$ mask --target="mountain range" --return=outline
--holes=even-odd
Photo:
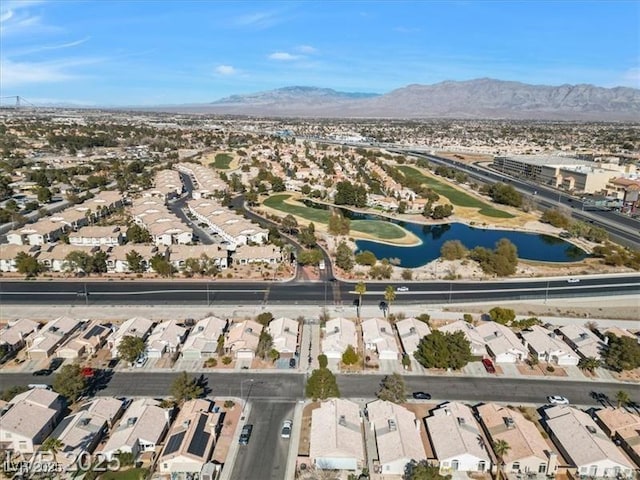
[[[405,118],[409,119],[430,118],[566,120],[605,121],[640,121],[640,89],[624,87],[606,88],[585,84],[552,86],[536,85],[484,78],[466,81],[446,81],[431,85],[414,84],[383,94],[341,92],[326,88],[294,86],[250,94],[229,96],[207,104],[173,106],[166,110],[239,115],[346,118]]]

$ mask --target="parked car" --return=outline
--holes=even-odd
[[[295,368],[296,366],[296,359],[292,357],[289,361],[289,367],[291,368]]]
[[[553,396],[548,396],[547,399],[549,403],[557,405],[569,405],[569,400],[565,397],[555,395]]]
[[[579,283],[580,281],[580,279],[576,278],[569,278],[568,280],[567,278],[567,283]]]
[[[55,357],[57,358],[55,358],[52,359],[49,366],[49,370],[53,371],[57,370],[64,362],[64,359]]]
[[[292,427],[292,420],[285,420],[282,427],[281,432],[281,437],[284,438],[289,439],[291,435]]]
[[[496,371],[493,363],[490,358],[485,358],[481,360],[484,367],[488,373],[495,373]]]
[[[86,378],[93,378],[95,374],[96,373],[94,369],[90,367],[83,367],[81,371],[82,376]]]
[[[242,445],[248,445],[252,431],[253,427],[253,425],[249,424],[243,426],[239,439],[239,444]]]
[[[399,292],[405,292],[409,291],[409,288],[405,286],[400,286],[399,288],[398,286],[396,290]]]
[[[147,357],[145,356],[141,356],[137,358],[135,362],[135,367],[140,368],[144,366],[147,360]]]
[[[41,369],[33,372],[33,376],[46,376],[51,375],[52,371],[49,369]]]
[[[432,398],[430,394],[420,391],[416,392],[412,392],[414,393],[412,395],[414,399],[423,400],[429,400]]]

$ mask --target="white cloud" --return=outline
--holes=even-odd
[[[312,46],[308,45],[300,45],[295,49],[298,51],[305,54],[313,54],[317,52],[317,49]]]
[[[236,26],[245,27],[252,27],[260,29],[272,27],[283,20],[273,12],[257,12],[250,14],[244,15],[236,18],[234,22]]]
[[[300,58],[300,56],[291,54],[287,52],[274,52],[267,57],[272,60],[283,61],[291,61],[296,60]]]
[[[622,85],[631,87],[636,88],[640,88],[640,67],[635,67],[637,68],[632,68],[623,73],[622,80]]]
[[[49,83],[67,81],[76,77],[64,70],[66,65],[51,63],[29,63],[15,62],[3,58],[0,62],[0,84],[2,84],[3,88],[20,86],[26,84]]]
[[[220,65],[215,68],[215,72],[219,75],[226,76],[234,75],[238,73],[237,69],[232,66],[228,65]]]

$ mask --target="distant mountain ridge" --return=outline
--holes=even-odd
[[[446,81],[430,85],[411,84],[382,95],[374,94],[341,92],[326,88],[296,86],[244,95],[235,95],[207,104],[172,107],[171,111],[184,111],[242,115],[314,117],[351,118],[408,118],[515,119],[613,121],[640,121],[640,90],[626,87],[605,88],[586,84],[552,86],[527,84],[519,82],[482,78],[468,81]]]

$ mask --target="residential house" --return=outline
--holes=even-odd
[[[561,366],[574,366],[578,364],[579,358],[569,346],[558,337],[555,333],[537,325],[535,325],[525,330],[521,331],[520,334],[534,357],[541,362],[552,363]]]
[[[136,460],[141,453],[148,452],[154,452],[168,430],[170,419],[169,411],[160,407],[158,401],[150,398],[140,398],[131,403],[100,452],[110,460],[119,453],[131,453]]]
[[[398,332],[405,354],[412,356],[418,348],[419,343],[423,338],[431,333],[431,330],[426,323],[416,319],[416,318],[411,317],[396,322],[395,326]]]
[[[221,422],[222,416],[221,412],[213,413],[214,402],[203,399],[194,399],[184,403],[167,436],[163,450],[158,462],[158,467],[161,474],[170,474],[172,478],[197,478],[203,467],[210,459],[221,428]]]
[[[390,323],[384,319],[378,318],[371,318],[362,322],[363,338],[365,348],[376,352],[380,360],[397,360],[399,357],[399,351],[394,332]]]
[[[222,270],[228,268],[228,253],[226,249],[219,246],[209,245],[172,245],[169,250],[169,260],[176,270],[183,271],[185,267],[187,259],[191,258],[199,260],[201,262],[206,259],[212,261],[215,266]]]
[[[17,245],[43,245],[57,240],[62,234],[65,228],[64,224],[52,222],[49,218],[44,218],[34,223],[26,225],[20,228],[7,233],[7,243]]]
[[[66,272],[77,273],[82,270],[75,265],[71,265],[67,260],[68,255],[74,252],[81,252],[87,255],[92,256],[101,249],[99,247],[72,245],[60,243],[50,246],[49,248],[41,250],[37,260],[48,270],[54,272]]]
[[[473,356],[483,356],[487,354],[486,343],[483,337],[474,325],[463,320],[459,320],[437,328],[438,330],[444,333],[454,333],[458,331],[462,331],[465,337],[470,343],[471,352]]]
[[[551,438],[565,459],[571,463],[573,473],[582,476],[609,478],[634,478],[634,466],[623,454],[587,413],[568,406],[559,405],[544,410],[545,423]]]
[[[151,329],[154,322],[144,317],[134,317],[127,320],[115,330],[113,332],[107,340],[107,345],[111,352],[112,358],[119,358],[118,347],[125,336],[135,336],[145,340]]]
[[[68,341],[56,351],[59,358],[76,359],[84,355],[89,356],[94,355],[105,343],[112,330],[107,326],[102,324],[98,321],[93,321],[86,326],[80,334]]]
[[[635,463],[640,469],[640,415],[624,408],[618,408],[606,407],[595,412],[595,420],[602,429],[616,444],[620,446]]]
[[[559,330],[566,342],[579,354],[581,358],[588,358],[590,357],[600,359],[602,350],[605,346],[604,342],[599,339],[591,330],[580,325],[575,325],[571,324],[561,327]]]
[[[21,253],[23,253],[37,258],[39,252],[39,248],[28,245],[16,244],[3,244],[0,250],[0,272],[9,272],[16,273],[18,270],[15,259]]]
[[[26,453],[34,453],[52,431],[65,405],[62,397],[47,389],[35,388],[17,395],[9,402],[7,411],[2,415],[0,423],[0,445],[3,449],[10,449],[15,452]]]
[[[358,341],[355,324],[353,321],[340,317],[326,321],[322,343],[322,353],[331,359],[341,359],[346,348],[350,345],[357,351],[358,347]]]
[[[26,338],[35,333],[39,329],[40,325],[39,323],[32,320],[23,318],[12,322],[10,321],[7,326],[0,331],[0,345],[6,345],[9,351],[18,351],[26,345]]]
[[[273,348],[279,352],[282,358],[289,358],[294,356],[297,350],[298,338],[300,324],[295,320],[285,317],[281,317],[271,321],[267,327],[267,331],[271,336],[273,340]]]
[[[29,359],[46,359],[53,355],[56,349],[66,341],[80,326],[80,322],[75,319],[67,317],[60,317],[49,322],[31,338],[29,338],[27,352]]]
[[[362,419],[358,404],[344,399],[335,398],[323,401],[319,408],[312,410],[309,453],[310,461],[317,469],[326,470],[339,470],[360,471],[365,465],[365,457],[362,430]]]
[[[80,229],[76,232],[71,232],[69,235],[69,242],[72,245],[87,246],[114,246],[123,244],[125,239],[122,231],[126,231],[126,227],[122,226],[88,226]]]
[[[509,327],[495,322],[486,322],[477,327],[477,330],[483,338],[488,352],[494,359],[494,363],[514,363],[525,360],[528,354],[527,349],[522,342]]]
[[[448,402],[431,411],[431,415],[425,420],[432,449],[439,463],[441,475],[456,471],[469,472],[483,472],[491,470],[492,460],[487,450],[488,445],[475,419],[471,408],[458,402]]]
[[[415,414],[402,406],[388,401],[377,400],[367,404],[368,419],[375,434],[378,456],[378,461],[382,475],[403,475],[407,464],[412,461],[427,461],[427,456],[420,432],[420,421],[416,418]]]
[[[168,251],[166,247],[159,247],[151,245],[129,245],[131,244],[112,247],[108,250],[107,269],[108,273],[127,273],[132,272],[127,259],[127,255],[134,251],[142,257],[141,265],[142,264],[143,271],[154,271],[150,264],[152,257],[159,256],[166,259],[168,255]]]
[[[489,403],[476,407],[481,422],[492,445],[503,440],[510,447],[500,460],[503,465],[502,470],[508,474],[532,474],[555,475],[558,464],[558,459],[557,455],[543,437],[534,423],[524,417],[520,411],[493,403]]]
[[[235,250],[232,257],[234,262],[240,265],[253,263],[276,264],[281,263],[283,259],[281,249],[273,245],[256,245],[252,246],[248,245],[239,245]]]
[[[88,402],[62,420],[51,435],[63,444],[57,456],[57,461],[67,468],[82,460],[79,456],[84,452],[92,453],[107,432],[109,428],[121,414],[124,409],[123,401],[109,397],[101,397]]]
[[[225,350],[237,359],[253,359],[255,355],[258,346],[260,334],[263,328],[262,325],[252,320],[246,320],[241,322],[232,324],[227,332],[225,342]]]
[[[179,324],[177,320],[169,320],[157,324],[152,331],[147,340],[147,352],[149,358],[159,358],[165,353],[175,353],[186,337],[187,331],[185,327]]]
[[[217,354],[218,348],[218,339],[223,336],[229,325],[229,321],[218,318],[214,316],[210,316],[203,319],[199,320],[191,330],[181,349],[182,358],[190,360],[209,358]]]

